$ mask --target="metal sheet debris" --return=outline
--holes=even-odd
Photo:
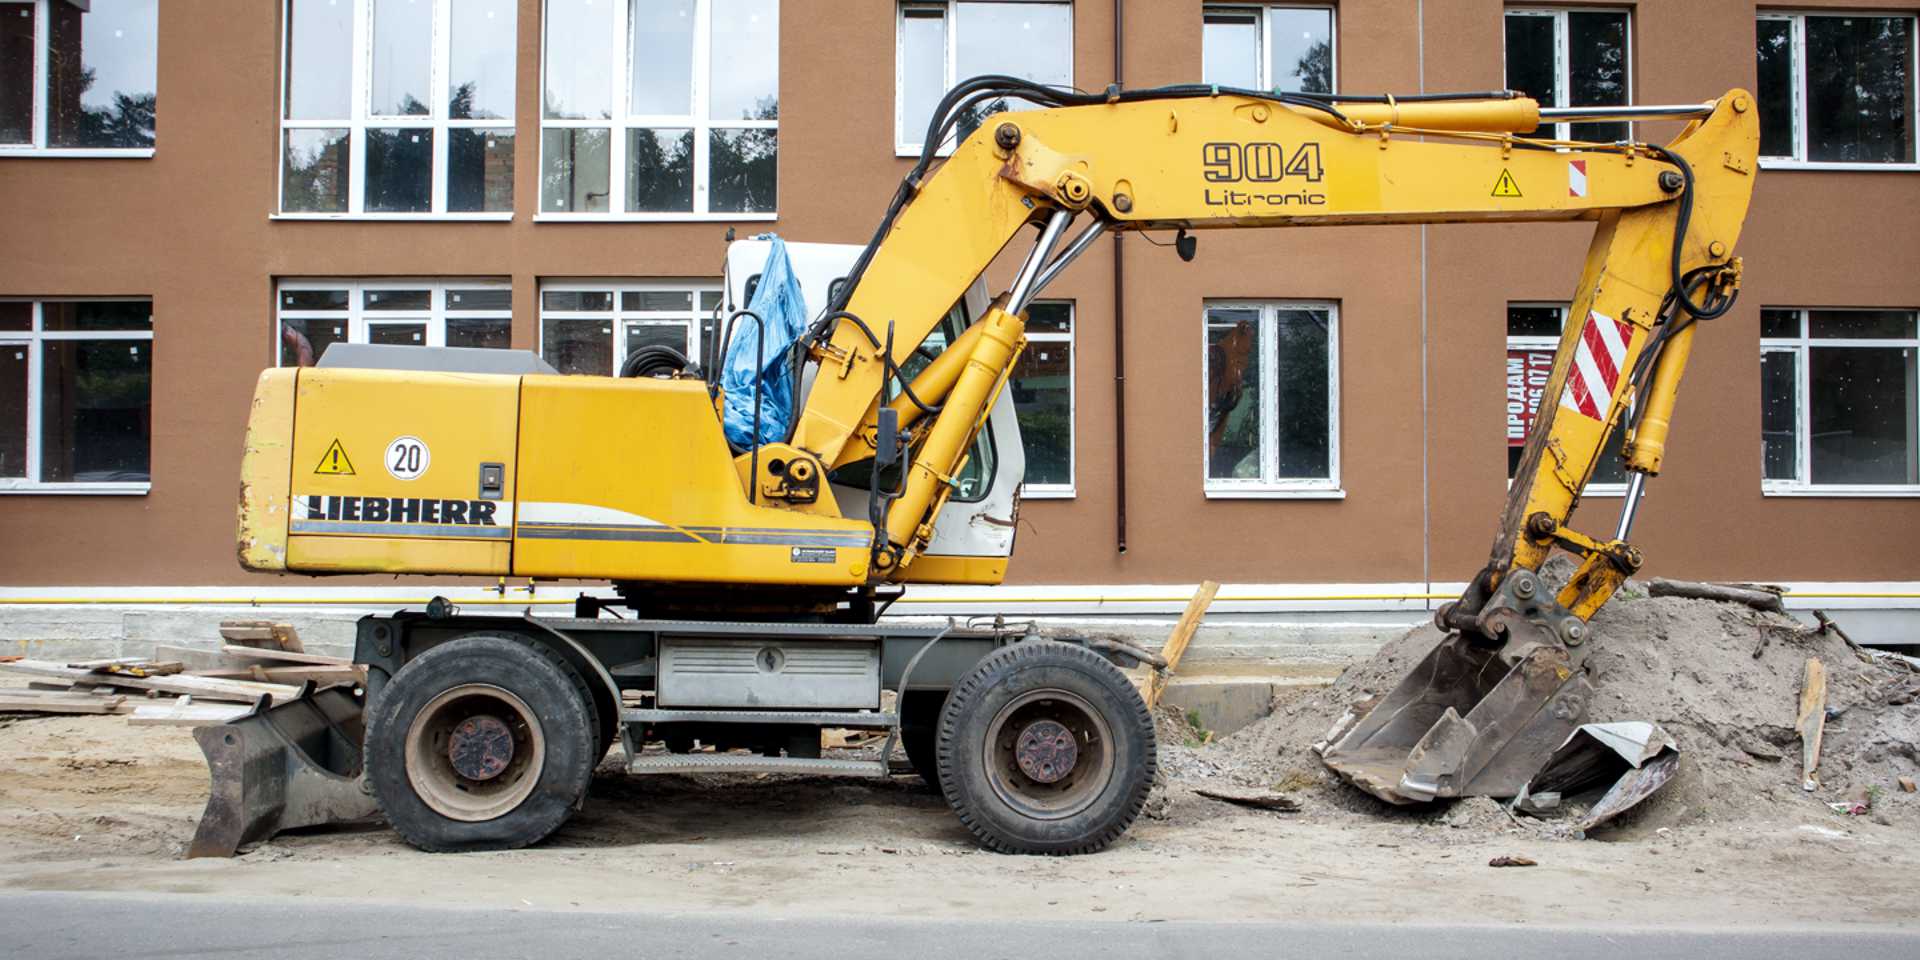
[[[1643,721],[1585,724],[1576,729],[1532,778],[1513,802],[1520,810],[1547,809],[1576,794],[1611,784],[1575,826],[1586,832],[1645,800],[1671,779],[1678,769],[1678,746],[1671,736],[1657,724]],[[1547,795],[1553,795],[1553,804],[1546,803]],[[1535,797],[1543,802],[1529,803]]]

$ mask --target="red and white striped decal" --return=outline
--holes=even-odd
[[[1567,377],[1560,404],[1596,420],[1604,420],[1611,398],[1621,376],[1628,343],[1633,332],[1630,325],[1590,310],[1574,352],[1574,361]]]
[[[1569,186],[1569,198],[1586,198],[1588,191],[1586,161],[1582,160],[1570,160],[1568,164]]]

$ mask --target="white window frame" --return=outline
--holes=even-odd
[[[1507,335],[1505,339],[1506,350],[1548,351],[1557,354],[1561,342],[1559,337],[1515,336]],[[1627,492],[1627,483],[1589,483],[1580,494],[1581,498],[1624,498]],[[1563,334],[1571,313],[1571,304],[1566,301],[1508,301],[1507,307],[1536,308],[1551,308],[1559,311]],[[1599,455],[1604,457],[1607,451],[1603,448]],[[1511,487],[1512,479],[1508,477],[1507,486]],[[1624,424],[1618,429],[1625,430]]]
[[[26,476],[22,478],[0,478],[0,494],[48,494],[143,495],[151,491],[152,482],[50,482],[41,480],[42,398],[44,387],[44,361],[42,345],[51,341],[112,341],[153,342],[153,330],[83,331],[48,331],[43,329],[43,304],[49,301],[59,303],[93,301],[125,302],[130,300],[151,303],[150,297],[51,296],[39,298],[9,297],[0,299],[9,302],[28,302],[32,304],[31,322],[27,331],[0,330],[0,348],[25,347],[28,353],[26,456]],[[148,403],[151,412],[154,398],[150,380]],[[149,450],[149,476],[153,468],[152,445]]]
[[[1632,8],[1611,6],[1543,7],[1512,7],[1504,9],[1502,18],[1503,37],[1506,17],[1517,16],[1549,17],[1554,20],[1555,42],[1555,103],[1539,103],[1542,108],[1565,108],[1571,95],[1571,71],[1569,13],[1620,13],[1627,17],[1627,25],[1625,37],[1626,104],[1635,103],[1635,79],[1633,38],[1635,23]],[[1570,138],[1572,124],[1568,122],[1554,123],[1554,139],[1565,140]],[[1502,77],[1506,76],[1508,54],[1503,38],[1502,49]],[[1634,122],[1627,121],[1627,139],[1634,139]]]
[[[1200,380],[1200,467],[1205,496],[1209,499],[1342,499],[1340,446],[1341,426],[1340,381],[1340,303],[1333,300],[1301,299],[1222,299],[1205,299],[1200,320],[1201,375]],[[1329,455],[1327,478],[1278,478],[1268,481],[1264,476],[1276,473],[1278,452],[1272,439],[1276,426],[1272,391],[1278,389],[1277,311],[1294,308],[1324,309],[1329,313],[1328,353]],[[1259,310],[1263,345],[1259,359],[1261,380],[1260,413],[1262,479],[1214,478],[1210,476],[1207,445],[1210,379],[1209,312],[1214,308]]]
[[[1766,306],[1764,310],[1792,310],[1798,317],[1798,337],[1761,337],[1760,352],[1789,354],[1795,357],[1795,478],[1790,480],[1766,479],[1762,469],[1762,493],[1766,496],[1803,497],[1920,497],[1920,484],[1815,484],[1810,480],[1811,452],[1810,412],[1808,406],[1811,383],[1808,349],[1885,348],[1920,350],[1920,331],[1908,338],[1810,338],[1809,333],[1809,311],[1842,312],[1849,310],[1906,310],[1920,325],[1920,311],[1896,307],[1788,307]],[[1914,416],[1920,417],[1920,391],[1916,391]]]
[[[716,123],[710,115],[710,91],[713,0],[697,0],[692,55],[692,115],[630,114],[632,44],[629,0],[611,0],[616,57],[611,74],[613,85],[611,118],[547,118],[542,106],[537,127],[539,177],[545,177],[545,130],[565,128],[607,130],[609,134],[608,210],[604,212],[572,211],[545,211],[541,195],[533,197],[535,221],[594,221],[683,222],[690,221],[767,222],[778,220],[778,211],[746,213],[710,210],[710,176],[711,132],[717,129],[779,129],[779,120],[728,120]],[[693,211],[626,211],[627,131],[634,129],[691,129],[694,142]],[[539,88],[544,101],[546,86],[546,2],[542,0]]]
[[[447,92],[451,53],[450,8],[454,0],[433,0],[431,53],[428,88],[431,94],[429,115],[393,117],[374,115],[370,108],[370,65],[373,37],[371,0],[343,0],[353,4],[352,51],[348,117],[320,120],[287,118],[286,103],[289,79],[286,67],[292,27],[287,0],[280,0],[281,37],[278,66],[279,81],[276,159],[276,208],[272,220],[358,220],[511,221],[514,211],[447,211],[448,161],[451,129],[489,129],[515,134],[515,156],[521,151],[515,118],[491,119],[453,119],[448,116]],[[430,131],[433,137],[430,210],[422,212],[366,211],[365,166],[368,129],[412,129]],[[349,130],[348,209],[342,212],[286,211],[284,198],[287,131],[302,129],[343,129]]]
[[[1067,483],[1021,483],[1020,496],[1026,499],[1074,499],[1077,495],[1077,373],[1078,361],[1075,340],[1078,324],[1077,302],[1065,299],[1041,299],[1035,303],[1063,304],[1069,311],[1068,332],[1027,330],[1027,351],[1031,351],[1042,345],[1055,344],[1063,346],[1068,352],[1069,381],[1068,385],[1069,413],[1068,479]]]
[[[1254,4],[1209,3],[1203,6],[1202,15],[1213,11],[1259,13],[1259,50],[1257,68],[1257,88],[1271,90],[1274,86],[1271,74],[1272,41],[1273,29],[1271,21],[1275,12],[1283,10],[1323,10],[1329,15],[1330,37],[1331,93],[1339,93],[1339,12],[1336,5],[1328,3],[1288,3]]]
[[[942,10],[945,26],[946,44],[943,67],[944,87],[949,90],[963,78],[957,76],[958,29],[955,5],[963,0],[906,0],[896,3],[895,58],[895,155],[901,157],[917,157],[922,153],[925,125],[930,118],[924,117],[910,123],[904,115],[906,105],[902,99],[905,53],[902,42],[907,8]],[[1034,5],[1067,7],[1069,12],[1069,32],[1066,45],[1068,77],[1077,77],[1074,44],[1077,21],[1071,0],[1003,0],[1009,3],[1026,3]],[[948,141],[935,150],[937,156],[950,156],[958,143]]]
[[[701,364],[705,346],[700,322],[709,317],[713,311],[700,309],[702,294],[710,293],[724,298],[724,282],[718,278],[632,280],[558,279],[540,282],[536,313],[537,349],[542,359],[546,358],[545,321],[549,319],[606,321],[612,325],[612,367],[604,375],[616,377],[620,365],[630,352],[627,346],[627,323],[661,324],[682,320],[688,324],[689,362]],[[625,293],[652,293],[692,291],[689,311],[626,310],[623,303]],[[544,295],[549,292],[611,293],[613,309],[606,311],[547,310]]]
[[[1911,11],[1894,10],[1813,9],[1809,10],[1762,10],[1756,13],[1756,21],[1788,21],[1791,25],[1791,51],[1790,74],[1792,85],[1791,125],[1794,154],[1790,157],[1760,156],[1761,169],[1848,171],[1920,171],[1920,142],[1915,143],[1916,162],[1898,163],[1807,161],[1806,119],[1808,108],[1807,101],[1805,31],[1805,21],[1808,16],[1904,19],[1910,21],[1909,34],[1913,41],[1908,68],[1910,81],[1914,86],[1914,104],[1920,110],[1920,17]],[[1920,140],[1920,129],[1914,135]]]
[[[281,361],[280,327],[284,320],[299,319],[346,320],[348,324],[347,344],[369,344],[369,325],[426,321],[426,339],[420,346],[444,347],[447,319],[507,319],[511,325],[512,309],[459,310],[447,308],[447,296],[450,290],[496,290],[512,292],[511,280],[496,278],[414,278],[410,279],[286,278],[276,283],[274,319],[269,331],[269,343],[274,366],[286,366]],[[369,311],[364,307],[365,292],[430,290],[429,307],[426,311]],[[348,292],[347,310],[288,309],[283,306],[281,293],[312,290],[344,290]]]
[[[10,0],[0,4],[0,9],[13,6],[30,6],[34,8],[35,24],[32,108],[33,130],[31,142],[27,144],[0,144],[0,157],[75,158],[152,158],[156,152],[154,147],[49,147],[47,134],[48,120],[48,47],[50,27],[49,4],[55,0]]]

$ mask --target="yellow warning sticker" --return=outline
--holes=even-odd
[[[355,475],[355,471],[340,441],[336,438],[324,454],[314,473],[320,475]]]
[[[1523,196],[1509,170],[1503,169],[1492,190],[1491,195],[1495,197],[1506,197],[1517,198]]]

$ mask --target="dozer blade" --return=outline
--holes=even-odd
[[[375,801],[363,788],[361,760],[362,708],[348,684],[316,690],[310,680],[295,699],[270,708],[265,696],[249,714],[226,723],[194,728],[194,735],[207,759],[211,780],[210,797],[186,856],[191,857],[232,857],[242,845],[266,839],[283,830],[367,818],[377,812]]]
[[[1318,748],[1324,763],[1337,774],[1377,797],[1398,805],[1461,796],[1512,797],[1518,792],[1582,721],[1592,687],[1558,644],[1512,641],[1494,649],[1477,646],[1458,633],[1449,634],[1383,699],[1351,709]]]

